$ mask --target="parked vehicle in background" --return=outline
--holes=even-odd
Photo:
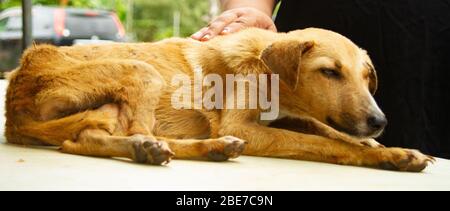
[[[36,43],[47,43],[59,46],[68,46],[76,44],[84,44],[110,42],[121,42],[125,41],[125,30],[121,22],[115,13],[110,11],[74,8],[65,8],[53,7],[35,6],[32,13],[33,21],[33,38]],[[12,70],[17,66],[21,53],[22,25],[22,13],[20,8],[12,8],[0,13],[0,72]]]

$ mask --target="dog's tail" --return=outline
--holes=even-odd
[[[65,140],[76,140],[80,132],[87,128],[92,128],[101,127],[103,121],[91,121],[90,115],[91,111],[86,111],[62,118],[48,121],[37,121],[28,116],[24,116],[23,118],[16,119],[17,121],[14,125],[8,124],[7,125],[5,133],[8,142],[21,144],[23,137],[31,138],[40,142],[55,146],[60,146]]]
[[[75,141],[77,140],[80,133],[87,129],[97,129],[104,130],[111,134],[115,133],[117,128],[119,130],[120,119],[117,112],[106,112],[101,108],[107,108],[112,105],[105,105],[105,106],[95,110],[88,110],[72,114],[68,116],[48,121],[38,121],[34,119],[29,115],[24,115],[16,119],[15,124],[7,124],[7,138],[14,138],[14,135],[19,137],[24,136],[32,138],[49,145],[60,146],[63,142],[68,140]],[[121,126],[127,127],[125,123]]]

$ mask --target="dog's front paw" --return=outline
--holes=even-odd
[[[431,156],[425,155],[420,152],[416,150],[405,149],[397,148],[389,148],[382,152],[382,161],[379,166],[383,169],[390,170],[404,171],[413,172],[421,172],[427,167],[429,163],[434,163],[435,159]]]
[[[161,165],[168,164],[174,156],[174,153],[170,149],[167,143],[162,141],[158,141],[152,137],[149,137],[140,135],[136,135],[131,138],[133,139],[132,150],[133,160],[138,163],[146,163],[154,165]]]
[[[217,143],[219,147],[208,152],[208,157],[210,160],[217,161],[227,161],[227,160],[239,157],[243,152],[245,148],[246,142],[238,138],[230,136],[225,136],[227,137],[218,138]]]

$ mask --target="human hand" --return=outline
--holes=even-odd
[[[251,27],[255,27],[269,30],[273,31],[277,31],[276,27],[272,19],[266,14],[257,9],[250,7],[243,7],[229,10],[224,12],[207,26],[202,29],[191,36],[191,38],[201,41],[207,41],[219,35],[224,35],[237,32],[243,29]]]

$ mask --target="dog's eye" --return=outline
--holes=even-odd
[[[323,74],[328,77],[332,78],[339,79],[341,78],[341,74],[337,70],[326,68],[321,68],[320,70],[322,74]]]

